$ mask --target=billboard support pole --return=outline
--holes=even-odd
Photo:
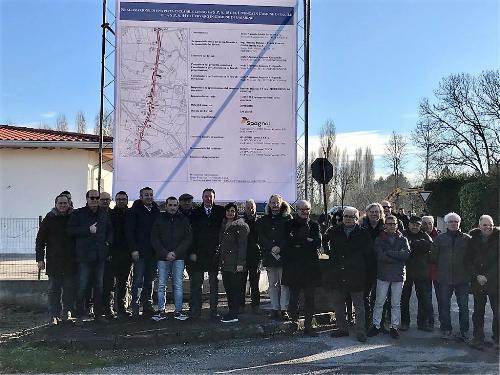
[[[105,69],[106,45],[106,31],[107,27],[109,27],[106,23],[106,0],[103,0],[102,5],[102,22],[101,26],[102,30],[101,58],[101,64],[100,97],[100,102],[99,125],[99,153],[98,176],[98,190],[100,194],[102,188],[101,183],[102,174],[103,152],[103,126],[104,104],[104,91]]]
[[[305,190],[304,195],[305,199],[308,200],[308,190],[309,160],[308,134],[309,126],[308,122],[309,110],[309,63],[310,17],[310,0],[304,0],[304,74],[304,155],[304,186]]]

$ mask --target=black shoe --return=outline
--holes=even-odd
[[[330,335],[331,337],[336,338],[345,337],[349,336],[349,332],[346,330],[342,330],[336,329],[338,330],[334,330]]]
[[[213,320],[219,321],[221,319],[220,315],[216,312],[210,312],[210,319]]]
[[[144,310],[143,311],[142,316],[145,318],[150,318],[155,315],[156,315],[157,312],[151,307],[146,307],[142,309]]]
[[[224,315],[220,321],[223,323],[235,323],[239,322],[239,321],[238,317],[233,315],[229,313],[225,315]]]
[[[361,342],[365,342],[367,341],[367,337],[365,333],[363,332],[358,332],[356,336],[358,341]]]
[[[317,337],[319,336],[317,332],[311,327],[306,327],[304,330],[304,335],[311,337]]]
[[[390,328],[390,336],[394,339],[399,339],[400,337],[400,336],[399,332],[397,328]]]
[[[103,316],[99,315],[98,315],[94,318],[94,322],[100,324],[108,324],[109,322],[110,321]]]
[[[403,331],[407,331],[409,328],[409,323],[405,322],[404,322],[400,324],[399,329],[399,330]]]
[[[260,310],[259,306],[251,306],[251,310],[252,314],[259,315],[260,315]]]
[[[423,331],[428,332],[432,332],[434,331],[434,327],[429,325],[430,324],[423,324],[425,325],[421,325],[417,327],[417,329]]]
[[[122,320],[127,319],[131,317],[131,314],[124,309],[119,309],[117,312],[117,319]]]
[[[275,320],[279,320],[280,315],[279,310],[272,310],[270,316],[271,319]]]
[[[381,330],[378,328],[374,326],[372,326],[369,330],[367,334],[368,337],[372,337],[377,335],[379,334]]]

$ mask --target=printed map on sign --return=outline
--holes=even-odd
[[[184,156],[187,148],[188,84],[188,64],[187,60],[188,40],[187,29],[177,28],[131,27],[123,27],[121,31],[121,53],[120,88],[121,94],[120,109],[120,157],[176,158]]]

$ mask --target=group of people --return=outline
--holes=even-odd
[[[36,241],[36,259],[40,269],[46,269],[49,280],[49,311],[52,325],[75,316],[75,324],[81,324],[91,299],[96,322],[105,323],[111,319],[142,316],[159,320],[165,319],[167,279],[172,276],[175,320],[199,319],[202,308],[202,286],[207,272],[210,289],[210,317],[226,323],[238,322],[238,316],[245,307],[245,292],[248,279],[250,286],[252,312],[259,313],[260,298],[259,283],[261,265],[265,268],[268,277],[272,319],[297,321],[299,317],[299,295],[304,295],[304,334],[317,336],[312,324],[315,307],[315,289],[321,286],[330,292],[336,314],[337,328],[331,336],[349,336],[350,314],[354,304],[356,336],[359,342],[386,330],[394,339],[410,327],[409,301],[414,286],[418,302],[417,328],[426,331],[434,330],[433,287],[438,301],[440,329],[444,337],[449,337],[452,330],[450,312],[451,297],[454,292],[459,306],[460,338],[467,339],[469,329],[468,291],[474,294],[473,343],[479,346],[484,343],[484,316],[487,298],[493,311],[493,341],[498,345],[498,250],[499,231],[490,215],[481,215],[478,227],[468,234],[460,231],[460,216],[452,212],[445,216],[446,231],[438,233],[432,216],[394,215],[389,201],[369,204],[363,218],[355,207],[346,207],[334,214],[334,221],[325,231],[311,217],[311,204],[302,200],[295,202],[295,215],[289,204],[278,194],[271,195],[262,216],[257,218],[255,201],[246,200],[243,216],[239,217],[237,204],[216,205],[214,189],[205,189],[202,194],[202,204],[195,208],[190,194],[166,198],[164,213],[154,200],[153,189],[146,187],[140,190],[138,199],[128,209],[128,195],[122,190],[115,195],[115,208],[109,209],[111,198],[108,193],[89,190],[86,195],[86,206],[73,210],[70,192],[63,192],[55,198],[55,206],[42,221]],[[219,317],[218,282],[220,271],[228,303],[228,312]],[[185,266],[189,274],[190,294],[188,315],[183,310],[183,283]],[[153,309],[153,281],[157,277],[158,310]],[[127,309],[127,284],[131,276],[131,308]],[[321,249],[330,256],[321,267],[319,256]],[[76,302],[72,297],[76,288]]]

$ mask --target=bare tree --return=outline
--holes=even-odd
[[[407,146],[403,136],[395,131],[393,131],[388,141],[385,146],[385,152],[384,159],[387,166],[391,168],[394,175],[394,189],[398,188],[399,177],[403,170],[406,162],[407,150],[406,151]]]
[[[105,110],[103,114],[103,135],[106,136],[112,136],[113,126],[113,112],[111,112],[107,110]],[[98,112],[95,117],[95,119],[94,134],[99,135],[100,121],[100,116]]]
[[[490,166],[499,162],[500,158],[500,142],[499,103],[500,81],[497,70],[493,72],[484,72],[477,78],[467,74],[456,74],[443,78],[435,92],[435,103],[431,103],[426,97],[420,102],[420,115],[423,119],[427,118],[438,128],[436,141],[442,149],[439,155],[441,164],[451,167],[468,168],[482,175],[488,173]]]
[[[339,152],[338,148],[335,144],[336,140],[336,127],[334,121],[328,118],[322,126],[320,132],[320,146],[319,155],[329,160],[333,164],[334,178],[325,186],[326,190],[326,200],[328,205],[330,204],[333,193],[335,190],[335,183],[336,167],[338,164],[338,160]]]
[[[76,120],[77,132],[80,133],[85,134],[86,132],[86,121],[84,115],[82,111],[78,111],[76,115]]]
[[[443,147],[439,142],[439,128],[429,117],[425,117],[418,122],[416,127],[412,132],[411,137],[414,145],[415,145],[420,149],[419,156],[424,163],[424,178],[426,182],[429,178],[430,172],[437,172],[438,168],[440,165],[440,156],[443,151]]]
[[[38,127],[40,129],[48,130],[52,130],[52,127],[48,124],[42,121],[42,123],[41,121]]]
[[[321,147],[320,154],[323,157],[329,159],[335,146],[336,136],[336,126],[332,119],[328,119],[322,126],[320,130],[320,143]]]
[[[305,161],[303,158],[297,165],[296,173],[296,177],[297,195],[298,199],[305,199],[305,172],[304,167]]]
[[[63,114],[59,114],[56,120],[56,130],[61,131],[67,132],[68,130],[68,123],[65,115]]]
[[[338,167],[337,180],[336,182],[337,188],[336,192],[341,204],[339,205],[344,206],[346,199],[347,194],[354,186],[356,182],[356,174],[354,164],[350,159],[345,148],[342,152],[340,160]]]
[[[370,147],[368,145],[365,150],[363,161],[364,184],[363,185],[365,188],[373,186],[375,175],[374,158]]]

